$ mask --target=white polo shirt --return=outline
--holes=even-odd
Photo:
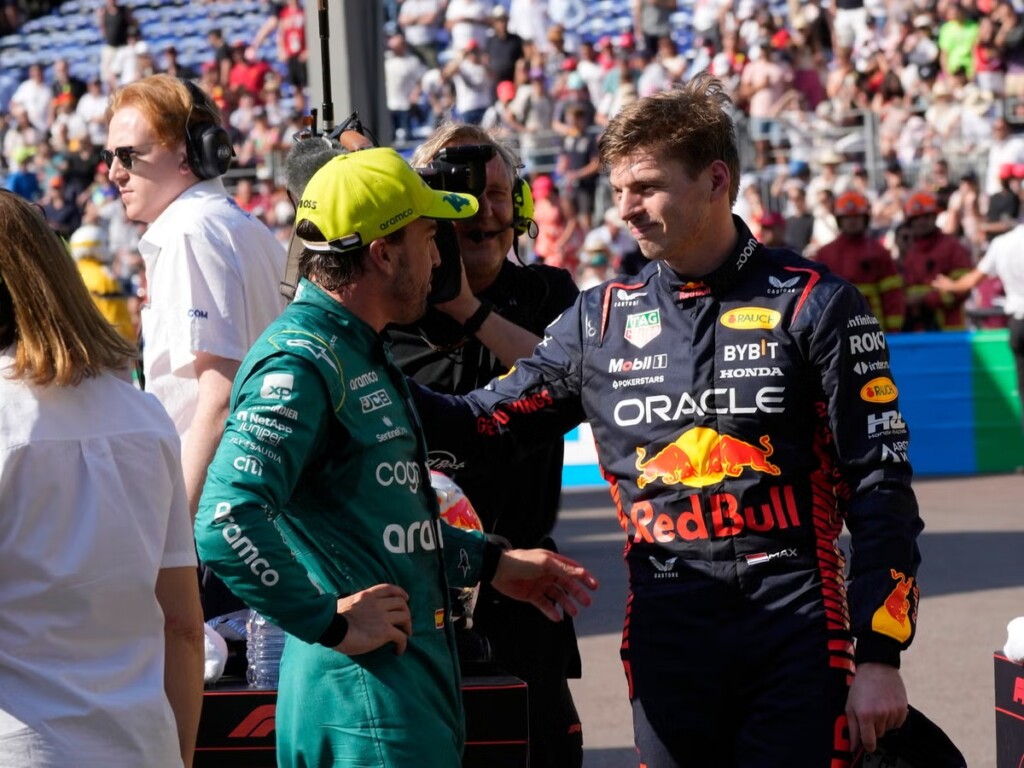
[[[148,301],[142,310],[145,386],[164,405],[183,441],[194,417],[199,393],[193,362],[198,351],[240,362],[252,344],[286,304],[278,289],[284,274],[286,251],[263,223],[242,210],[227,194],[219,178],[199,182],[184,192],[150,225],[138,246],[146,267]]]
[[[990,244],[987,251],[976,267],[990,277],[998,277],[1002,283],[1005,296],[1004,310],[1007,314],[1019,319],[1024,319],[1024,250],[1024,225],[1018,224],[1015,228],[994,238]]]
[[[39,387],[7,378],[13,361],[9,350],[0,350],[0,583],[0,765],[26,765],[30,753],[39,768],[108,768],[112,766],[181,766],[176,724],[164,691],[164,617],[155,595],[156,574],[162,568],[195,567],[196,559],[176,433],[158,401],[108,373],[71,387]]]

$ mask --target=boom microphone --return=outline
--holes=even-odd
[[[510,223],[496,230],[489,231],[481,230],[474,230],[466,234],[468,238],[475,243],[481,243],[485,240],[492,239],[511,229],[515,226],[515,221],[511,221]]]

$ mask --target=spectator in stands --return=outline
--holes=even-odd
[[[487,109],[493,102],[493,85],[490,71],[483,62],[481,44],[471,38],[463,49],[456,52],[442,71],[443,77],[452,83],[455,93],[455,110],[460,121],[478,125]]]
[[[488,37],[485,47],[486,61],[496,81],[515,81],[516,63],[524,57],[523,39],[518,35],[508,31],[508,13],[504,6],[499,2],[492,9],[493,34]]]
[[[210,46],[213,68],[215,73],[214,82],[226,87],[229,81],[230,72],[233,64],[232,46],[227,43],[220,28],[212,28],[207,34],[207,40]]]
[[[786,225],[784,236],[784,241],[790,248],[802,254],[810,243],[813,232],[814,222],[814,217],[810,210],[804,185],[794,178],[786,187],[785,193],[788,206],[785,213]]]
[[[833,149],[827,149],[818,154],[815,161],[819,171],[809,180],[807,187],[808,198],[817,201],[818,192],[822,189],[830,189],[836,194],[844,190],[847,183],[845,179],[840,177],[839,168],[843,160],[842,156]]]
[[[834,214],[836,195],[830,188],[820,188],[816,193],[815,204],[812,210],[814,217],[814,225],[812,231],[811,241],[805,249],[805,255],[813,258],[821,247],[827,243],[831,242],[839,235],[839,228]]]
[[[390,114],[393,131],[392,139],[399,141],[411,140],[413,136],[414,122],[413,105],[420,99],[420,83],[427,70],[422,60],[408,47],[403,33],[399,30],[388,37],[384,61],[385,87],[386,103]]]
[[[474,41],[482,52],[491,28],[491,17],[492,5],[491,0],[448,0],[445,15],[444,27],[449,32],[452,50],[457,52],[466,50],[470,41]]]
[[[536,53],[545,53],[548,49],[547,32],[551,23],[548,13],[548,0],[510,0],[509,7],[509,20],[508,27],[509,31],[520,36],[524,43],[524,55],[529,58]]]
[[[114,254],[110,249],[106,235],[102,228],[95,224],[87,224],[75,229],[68,238],[68,249],[76,264],[85,286],[98,310],[119,335],[134,346],[138,340],[137,332],[133,324],[123,284],[116,278],[111,269]]]
[[[275,3],[276,15],[272,17],[276,23],[276,48],[278,60],[285,66],[287,82],[292,86],[295,96],[295,109],[301,112],[305,111],[305,92],[308,85],[308,52],[305,32],[306,26],[304,9],[300,0],[286,0]]]
[[[848,191],[838,196],[835,205],[835,215],[841,234],[833,241],[822,246],[817,252],[816,259],[834,273],[855,285],[864,296],[879,322],[888,333],[903,330],[906,307],[902,278],[890,253],[879,240],[870,235],[870,202],[860,193]]]
[[[515,128],[520,134],[520,145],[524,164],[527,172],[532,172],[536,166],[553,162],[557,148],[550,148],[544,144],[543,134],[551,130],[554,111],[554,103],[548,90],[546,76],[542,68],[532,68],[529,73],[529,82],[518,88],[516,95],[509,109],[509,116]]]
[[[937,157],[933,162],[922,180],[924,183],[918,186],[924,186],[936,196],[937,203],[940,209],[946,209],[951,195],[957,188],[957,184],[951,178],[948,161],[943,157]]]
[[[958,188],[950,195],[946,208],[940,214],[937,220],[941,231],[959,238],[969,249],[972,255],[972,265],[983,251],[986,243],[982,226],[983,218],[981,196],[977,174],[972,170],[968,170],[961,177]]]
[[[195,514],[207,468],[222,434],[233,377],[246,351],[284,306],[278,288],[284,272],[285,253],[270,231],[231,202],[220,178],[227,166],[217,148],[226,146],[227,138],[218,134],[223,118],[209,96],[190,83],[159,74],[119,90],[112,95],[107,157],[110,179],[118,186],[128,220],[149,224],[139,247],[147,265],[148,307],[143,319],[145,385],[170,412],[182,439],[182,460],[190,510]],[[207,618],[238,608],[237,600],[219,606],[210,584],[203,591]]]
[[[932,101],[924,113],[924,118],[931,128],[937,133],[941,143],[947,146],[960,136],[960,117],[963,106],[953,101],[953,94],[949,84],[942,80],[938,80],[931,89]]]
[[[438,66],[439,31],[443,24],[444,14],[444,3],[440,0],[401,0],[397,17],[398,25],[404,32],[408,44],[428,68],[432,69]]]
[[[93,77],[88,80],[85,94],[77,101],[76,112],[86,123],[89,140],[93,146],[100,147],[104,145],[107,131],[107,120],[106,113],[108,98],[103,92],[101,80],[97,77]]]
[[[509,110],[516,94],[517,90],[515,83],[509,80],[498,82],[496,89],[496,101],[487,109],[479,126],[497,138],[505,140],[516,136],[516,131],[513,123],[509,118]]]
[[[872,218],[875,227],[884,232],[894,227],[903,216],[906,203],[911,191],[907,185],[904,177],[902,165],[896,161],[890,161],[884,168],[884,186],[877,199],[872,206]]]
[[[20,83],[11,98],[8,107],[9,111],[16,116],[23,112],[32,126],[44,136],[48,134],[49,124],[48,120],[52,92],[49,86],[45,83],[42,65],[38,63],[31,63],[28,68],[28,77]]]
[[[0,556],[0,581],[4,589],[0,671],[0,764],[41,768],[73,766],[191,766],[202,701],[203,669],[203,626],[196,585],[196,559],[173,426],[161,407],[126,381],[135,346],[118,337],[94,306],[65,248],[35,209],[13,195],[0,193],[0,486],[3,490],[4,531]]]
[[[588,89],[581,75],[576,71],[570,72],[565,82],[565,89],[555,100],[551,127],[553,131],[564,137],[575,132],[575,128],[567,117],[567,113],[570,108],[578,108],[583,110],[584,116],[584,123],[588,129],[594,127],[596,114],[596,108],[590,98]]]
[[[980,225],[989,244],[997,236],[1008,232],[1016,227],[1020,214],[1021,207],[1019,194],[1020,190],[1020,179],[1016,174],[1016,166],[1009,164],[1002,164],[998,170],[998,176],[1001,186],[1000,191],[988,198],[988,204],[984,222]],[[1020,165],[1020,170],[1024,177],[1024,165]]]
[[[81,222],[81,212],[73,203],[69,203],[65,196],[65,183],[62,175],[54,175],[47,183],[45,192],[39,202],[49,225],[61,238],[66,240],[78,227]]]
[[[945,5],[946,20],[940,27],[937,42],[940,53],[940,64],[942,73],[949,75],[961,68],[965,70],[969,79],[974,77],[974,61],[973,54],[975,43],[979,34],[979,22],[968,15],[968,9],[961,3],[956,2]]]
[[[594,240],[588,235],[583,247],[580,257],[580,265],[576,277],[576,283],[581,291],[595,287],[615,276],[610,264],[611,257],[605,244],[599,240]]]
[[[989,196],[996,194],[1001,188],[998,177],[998,169],[1005,164],[1015,164],[1024,163],[1024,137],[1011,133],[1010,125],[1005,116],[997,116],[992,123],[992,140],[987,154],[986,171],[984,190],[985,194]]]
[[[597,146],[597,136],[588,129],[587,114],[584,108],[578,105],[571,105],[567,110],[566,115],[569,125],[569,132],[563,137],[556,165],[556,173],[561,183],[564,194],[572,198],[577,214],[577,219],[584,233],[591,229],[591,222],[594,209],[595,196],[601,166]]]
[[[245,43],[239,40],[232,45],[231,52],[231,66],[226,85],[229,96],[237,101],[243,93],[248,93],[256,97],[261,93],[271,71],[271,67],[267,61],[259,57],[257,53],[249,51]]]
[[[12,153],[10,171],[5,179],[3,188],[20,196],[30,202],[35,202],[41,195],[42,191],[37,174],[30,167],[31,162],[35,155],[35,150],[31,147],[20,147]]]
[[[137,31],[138,23],[134,17],[130,7],[122,4],[117,0],[103,0],[103,4],[96,8],[96,22],[104,39],[100,54],[100,76],[104,83],[111,83],[115,75],[112,64],[119,51],[129,44],[129,34],[133,29]]]
[[[624,51],[617,51],[615,57],[615,65],[607,74],[604,81],[604,88],[601,100],[596,106],[597,110],[595,121],[599,126],[606,126],[615,115],[626,105],[636,100],[638,94],[637,85],[639,74],[633,67],[631,55]]]
[[[776,211],[766,210],[762,214],[758,222],[759,238],[765,246],[773,248],[785,248],[789,250],[794,250],[785,240],[786,220],[782,214]]]
[[[642,41],[645,48],[652,53],[658,49],[660,38],[669,36],[672,32],[671,15],[678,10],[678,0],[633,0],[632,7],[634,22],[634,31],[637,39]]]
[[[589,232],[585,239],[591,243],[600,242],[609,253],[610,267],[616,272],[626,274],[636,274],[647,262],[640,253],[638,244],[619,215],[617,206],[611,204],[605,210],[600,224]]]
[[[579,263],[579,252],[585,238],[585,231],[579,226],[576,207],[571,197],[562,194],[549,175],[540,175],[531,184],[535,204],[534,217],[538,227],[538,235],[534,243],[534,252],[537,260],[545,265],[564,268],[571,274],[575,274]]]
[[[253,125],[246,135],[239,150],[237,160],[239,165],[245,167],[265,167],[269,162],[274,151],[282,147],[281,131],[270,124],[264,107],[256,106],[253,110]]]
[[[181,64],[178,52],[176,47],[172,45],[165,48],[163,54],[163,59],[158,70],[175,78],[193,80],[198,79],[198,73],[192,68]]]
[[[967,326],[964,305],[970,291],[941,291],[932,285],[940,274],[955,280],[972,268],[971,252],[956,237],[942,233],[936,223],[939,212],[935,196],[927,192],[915,192],[906,201],[904,215],[911,228],[913,242],[903,257],[901,266],[905,285],[907,310],[904,331],[961,330]]]

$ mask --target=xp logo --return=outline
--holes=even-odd
[[[462,196],[450,193],[443,197],[443,200],[449,204],[457,212],[461,212],[463,207],[471,204],[468,199]]]
[[[397,462],[393,464],[382,461],[376,468],[375,476],[378,484],[385,488],[393,485],[406,486],[411,493],[416,493],[420,487],[421,477],[420,466],[414,462]]]
[[[260,396],[265,399],[278,400],[289,400],[293,394],[294,378],[292,374],[269,374],[264,377],[260,392]]]

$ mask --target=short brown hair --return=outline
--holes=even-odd
[[[726,163],[730,173],[730,203],[735,203],[739,189],[740,165],[734,124],[728,110],[731,101],[721,82],[707,73],[701,73],[681,86],[637,100],[625,106],[609,123],[599,142],[600,160],[606,166],[641,151],[662,151],[681,162],[689,175],[694,178],[718,159]]]
[[[97,309],[70,254],[37,209],[13,193],[0,193],[0,348],[14,345],[13,379],[27,379],[37,385],[76,385],[84,378],[96,376],[106,370],[123,372],[136,353],[135,348],[120,336]]]

